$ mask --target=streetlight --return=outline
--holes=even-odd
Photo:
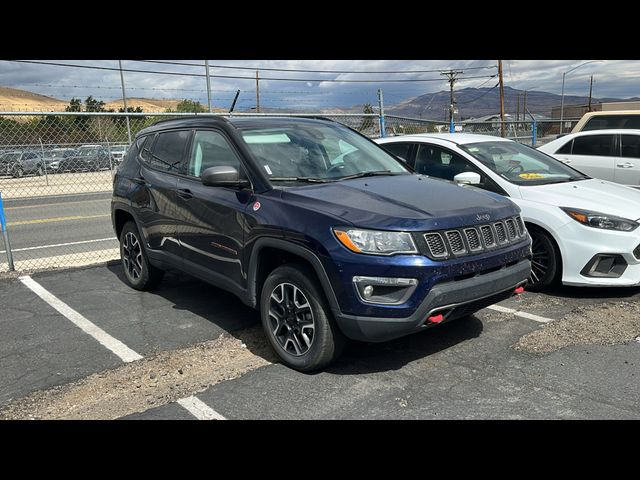
[[[560,129],[559,133],[562,134],[563,126],[564,101],[564,95],[565,75],[585,65],[590,63],[601,62],[601,60],[591,60],[593,61],[588,61],[581,64],[563,73],[562,88],[561,102],[560,123]]]

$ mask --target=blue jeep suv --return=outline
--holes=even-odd
[[[115,177],[111,219],[120,244],[125,277],[134,289],[152,289],[161,281],[165,268],[176,268],[237,295],[246,304],[259,310],[266,335],[283,362],[297,370],[308,371],[325,367],[340,354],[347,338],[375,342],[389,340],[467,315],[521,291],[530,273],[530,240],[517,206],[505,197],[414,174],[409,167],[364,136],[345,126],[327,119],[232,117],[201,116],[160,121],[138,133]]]

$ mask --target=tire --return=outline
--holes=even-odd
[[[42,165],[39,165],[36,171],[36,175],[38,176],[42,176],[44,175],[44,171]]]
[[[260,302],[260,309],[263,328],[272,346],[285,365],[300,371],[307,372],[320,369],[327,366],[340,356],[347,340],[336,325],[324,294],[313,271],[299,264],[289,264],[277,268],[270,274],[263,285]],[[282,317],[277,316],[281,311]],[[285,305],[287,301],[292,303]]]
[[[162,280],[164,275],[164,271],[155,267],[149,263],[145,248],[140,234],[136,225],[133,221],[129,221],[124,226],[121,232],[120,239],[120,248],[121,260],[127,282],[134,289],[147,291],[156,288]]]
[[[559,251],[550,235],[540,229],[534,228],[528,228],[530,234],[532,238],[532,270],[527,289],[533,291],[539,291],[544,289],[557,283],[561,267],[561,260]]]
[[[19,166],[17,165],[13,167],[12,172],[12,176],[15,178],[22,178],[24,175],[24,170],[22,166]]]

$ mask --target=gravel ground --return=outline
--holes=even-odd
[[[236,378],[249,371],[276,361],[260,326],[235,333],[240,339],[223,334],[219,338],[182,349],[167,351],[123,365],[115,369],[94,374],[75,382],[37,392],[7,404],[0,412],[0,419],[113,419],[166,404],[194,394],[220,382]]]
[[[522,337],[514,347],[515,349],[539,354],[546,354],[573,345],[589,345],[593,344],[606,345],[624,344],[635,340],[640,334],[640,302],[619,301],[594,305],[573,308],[570,313],[556,321],[546,324],[541,328]]]

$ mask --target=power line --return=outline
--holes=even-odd
[[[314,79],[282,78],[269,77],[261,79],[263,80],[301,82],[316,82],[320,83],[324,82],[339,83],[397,83],[443,81],[439,78],[421,79],[387,79],[373,80],[335,79]],[[53,66],[81,68],[108,71],[121,71],[118,68],[95,66],[58,63],[26,60],[1,60],[3,61],[32,64],[49,65]],[[206,77],[206,74],[191,74],[180,72],[168,72],[133,69],[122,69],[123,72],[140,73],[178,76],[201,77]],[[255,77],[223,75],[210,75],[210,77],[236,79],[242,79],[255,81]],[[487,78],[487,76],[471,76],[469,77],[459,77],[462,79]]]
[[[444,69],[424,70],[398,70],[394,71],[390,70],[366,71],[362,70],[323,70],[301,69],[292,69],[253,66],[251,67],[241,66],[217,65],[209,64],[210,68],[232,69],[249,70],[275,71],[286,72],[317,73],[358,74],[360,73],[365,74],[395,74],[418,73],[434,73],[442,71]],[[132,61],[148,63],[186,66],[203,67],[205,64],[186,63],[166,61],[142,60],[130,60]],[[488,66],[464,67],[467,70],[475,70],[496,68],[495,64]]]

